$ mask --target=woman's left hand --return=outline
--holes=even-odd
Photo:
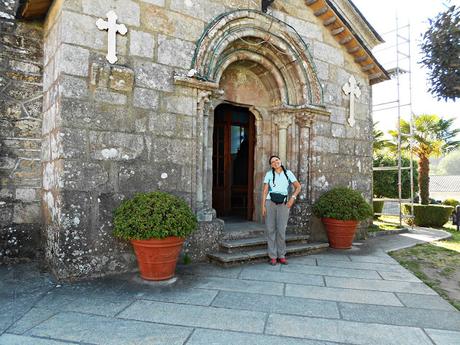
[[[295,200],[292,198],[290,198],[286,204],[287,207],[290,208],[293,206]]]

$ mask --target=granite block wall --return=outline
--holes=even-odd
[[[174,81],[174,75],[185,75],[190,69],[196,43],[212,19],[226,12],[241,8],[260,9],[260,2],[243,0],[77,0],[55,1],[43,25],[17,22],[12,17],[12,0],[3,0],[1,32],[12,32],[10,45],[28,46],[21,60],[1,53],[0,99],[5,101],[2,111],[12,119],[1,122],[0,127],[8,136],[2,136],[1,170],[2,174],[2,223],[7,229],[19,218],[29,233],[39,238],[40,223],[44,223],[43,232],[45,255],[56,276],[67,280],[129,270],[135,266],[130,244],[114,239],[111,233],[112,210],[124,199],[139,191],[166,190],[182,197],[196,210],[204,202],[196,197],[207,169],[198,169],[200,151],[212,156],[211,135],[207,135],[208,147],[203,147],[203,115],[196,110],[201,98],[196,89],[179,86]],[[311,140],[311,183],[303,181],[312,203],[323,191],[337,185],[348,185],[361,190],[371,200],[371,148],[370,87],[364,74],[343,47],[338,44],[302,0],[275,1],[270,11],[273,16],[294,27],[308,45],[324,93],[324,104],[330,115],[316,117],[307,135]],[[215,250],[223,222],[207,219],[185,246],[193,258],[203,258],[206,252]],[[128,34],[116,38],[118,61],[114,64],[107,63],[107,32],[96,28],[96,19],[105,19],[109,10],[115,10],[119,22],[127,26]],[[349,98],[340,90],[352,74],[360,82],[362,95],[356,102],[356,125],[351,128],[347,122]],[[277,148],[277,128],[266,116],[260,133],[256,133],[266,151],[258,153],[262,160],[257,166]],[[299,166],[299,127],[293,125],[288,128],[288,163],[296,172],[305,168]],[[291,221],[292,225],[309,223],[309,206],[298,204]],[[308,229],[317,239],[323,235],[321,225]],[[0,239],[11,252],[11,232]],[[14,80],[15,72],[28,77]],[[11,76],[3,77],[7,71],[14,72]],[[43,207],[40,212],[40,193]]]
[[[18,258],[36,258],[42,246],[40,233],[42,220],[40,207],[41,167],[40,163],[42,114],[43,30],[42,23],[15,21],[14,14],[17,1],[9,0],[1,0],[0,5],[0,262]]]

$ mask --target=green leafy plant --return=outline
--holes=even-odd
[[[413,127],[411,132],[410,123],[401,118],[400,129],[402,133],[407,135],[402,136],[402,147],[408,151],[411,149],[413,154],[418,157],[418,183],[420,194],[421,204],[425,205],[429,204],[429,169],[430,165],[429,158],[434,157],[439,157],[460,147],[460,141],[456,137],[460,132],[460,128],[454,128],[454,118],[448,119],[447,120],[433,114],[424,114],[420,115],[414,115]],[[398,135],[398,130],[388,131],[394,138],[393,148],[396,147],[396,143]],[[412,145],[409,145],[409,134],[412,133]]]
[[[128,240],[142,240],[154,238],[159,239],[165,238],[171,236],[182,237],[186,237],[194,231],[197,227],[197,220],[195,215],[185,201],[178,197],[164,192],[156,191],[148,193],[139,193],[130,199],[124,200],[114,212],[114,236]]]
[[[429,20],[429,25],[428,29],[423,35],[421,46],[423,57],[420,63],[428,69],[428,78],[431,85],[429,92],[439,99],[449,100],[447,99],[455,100],[460,97],[460,66],[459,62],[460,48],[460,6],[453,5],[443,12],[439,13],[435,18]]]
[[[456,206],[460,205],[460,202],[454,199],[447,199],[442,202],[443,205],[451,206],[455,208]]]
[[[373,210],[374,214],[377,213],[382,213],[384,205],[384,201],[382,200],[373,200]],[[374,215],[374,218],[378,218],[380,216],[378,215]]]
[[[373,171],[373,193],[376,198],[398,198],[398,170],[386,170],[384,171]],[[398,165],[398,160],[395,155],[390,153],[384,154],[374,154],[373,165],[375,167],[394,167]],[[401,179],[402,187],[401,185],[402,198],[407,199],[411,197],[410,182],[410,171],[406,169],[401,171]],[[413,161],[413,176],[414,196],[418,189],[418,185],[417,181],[418,177],[417,162]],[[410,159],[406,157],[402,157],[401,164],[404,167],[410,167]]]
[[[320,196],[313,207],[313,211],[316,216],[322,218],[331,218],[339,220],[365,220],[373,215],[372,207],[365,200],[359,192],[346,187],[336,187]]]
[[[437,227],[441,227],[448,222],[451,215],[455,207],[443,205],[434,205],[432,204],[428,205],[414,204],[414,219],[409,221],[409,223],[413,223],[418,226]],[[411,204],[402,204],[402,212],[407,215],[411,214]]]

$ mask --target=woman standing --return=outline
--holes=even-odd
[[[282,264],[287,264],[286,256],[286,251],[285,234],[290,210],[301,190],[301,186],[292,172],[285,169],[279,157],[275,156],[270,156],[269,163],[272,169],[266,173],[264,180],[262,203],[262,214],[266,219],[268,250],[269,261],[271,265],[277,265],[277,260]],[[288,190],[291,183],[296,188],[290,197],[288,195]]]

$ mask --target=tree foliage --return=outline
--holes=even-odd
[[[373,193],[376,198],[398,198],[398,170],[386,170],[384,171],[374,171],[373,176]],[[374,167],[393,167],[398,165],[398,158],[393,154],[385,154],[379,153],[374,155]],[[401,190],[402,192],[402,198],[407,199],[411,197],[410,174],[410,170],[402,170],[401,180],[402,184]],[[417,166],[417,162],[413,161],[413,175],[414,195],[418,190],[417,181],[418,177]],[[410,159],[406,157],[402,157],[402,161],[401,163],[403,167],[410,167]]]
[[[460,132],[459,128],[453,128],[454,119],[443,119],[436,115],[432,114],[414,115],[412,138],[412,147],[409,146],[410,123],[402,119],[400,123],[402,148],[407,150],[412,149],[412,153],[418,157],[419,173],[418,180],[419,189],[420,193],[421,203],[427,205],[429,202],[429,157],[438,157],[454,150],[460,146],[460,141],[455,139]],[[393,137],[394,141],[392,146],[395,147],[398,135],[398,131],[393,130],[389,132]]]
[[[339,220],[365,220],[373,215],[372,207],[368,204],[359,191],[353,190],[346,187],[336,187],[321,195],[313,206],[313,211],[316,216],[322,218],[331,218]]]
[[[378,122],[374,122],[376,123],[373,123],[373,150],[374,154],[378,154],[382,152],[387,148],[389,144],[389,140],[385,139],[384,140],[384,135],[383,131],[382,131],[377,128]]]
[[[453,5],[447,10],[438,14],[434,19],[429,19],[429,28],[423,35],[423,39],[421,45],[422,52],[424,56],[420,62],[423,65],[429,70],[429,78],[431,86],[428,91],[439,99],[444,99],[444,100],[460,98],[460,7]]]

